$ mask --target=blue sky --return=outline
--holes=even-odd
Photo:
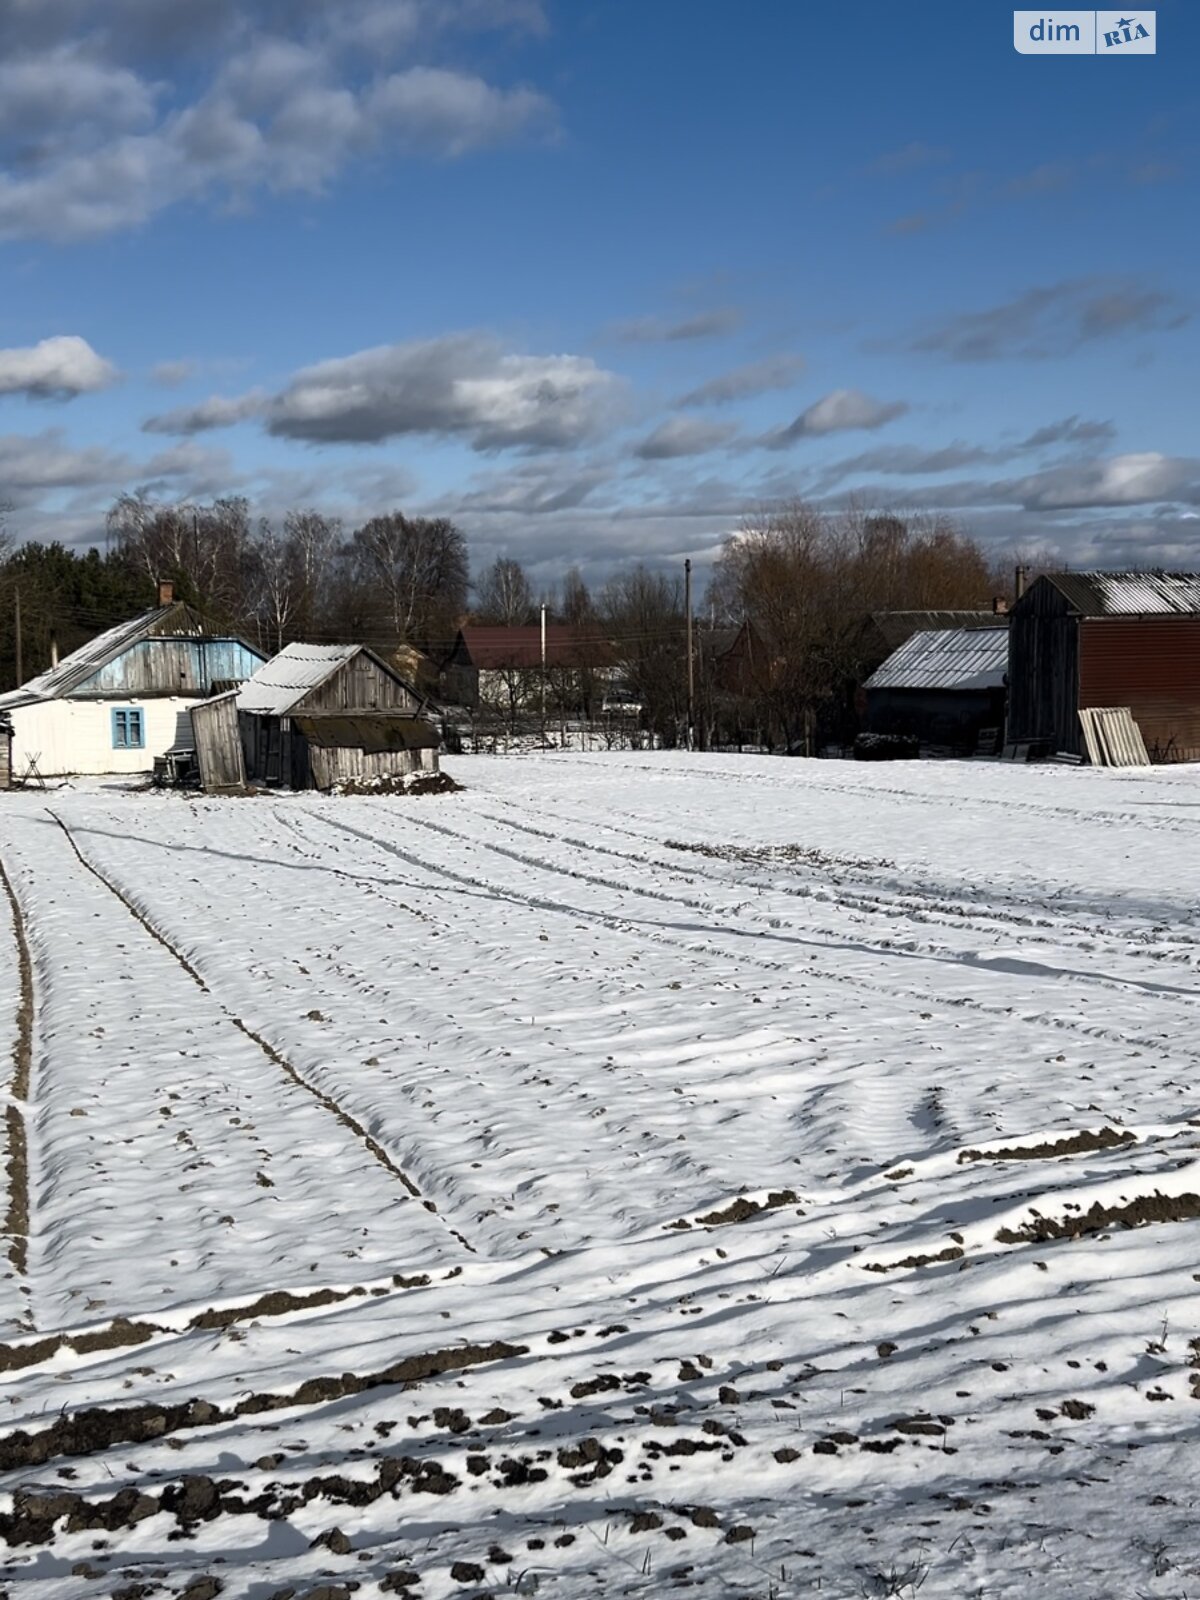
[[[93,541],[115,494],[144,485],[167,500],[245,493],[259,514],[312,503],[354,522],[385,508],[451,514],[467,534],[477,568],[503,551],[549,578],[572,561],[598,575],[623,559],[703,560],[761,507],[792,497],[946,513],[998,550],[1051,550],[1071,565],[1200,565],[1200,479],[1196,419],[1200,7],[1179,1],[1157,7],[1158,54],[1130,59],[1020,56],[1012,48],[1012,8],[981,0],[716,3],[708,0],[109,0],[9,0],[0,7],[0,488],[15,536]]]

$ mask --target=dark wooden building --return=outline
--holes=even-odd
[[[1008,740],[1084,756],[1085,750],[1078,714],[1080,708],[1129,707],[1153,760],[1200,760],[1200,574],[1156,572],[1059,573],[1040,576],[1012,607],[1010,625]]]
[[[440,734],[435,706],[372,651],[361,645],[316,645],[292,643],[254,674],[233,696],[220,696],[197,708],[192,720],[198,764],[206,787],[230,789],[247,782],[303,789],[328,789],[339,783],[392,778],[437,769]]]
[[[1008,644],[1007,628],[1002,625],[989,628],[964,627],[915,633],[878,668],[865,683],[868,731],[875,733],[915,735],[923,744],[966,752],[976,750],[981,730],[1003,728]]]

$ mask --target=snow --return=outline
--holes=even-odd
[[[133,1526],[56,1528],[4,1553],[0,1584],[28,1600],[107,1592],[82,1567],[178,1593],[206,1573],[233,1595],[355,1593],[641,1595],[1034,1597],[1179,1596],[1200,1584],[1191,1456],[1200,1350],[1197,962],[1200,955],[1200,771],[1185,767],[1116,772],[978,762],[871,764],[678,754],[557,754],[447,759],[461,794],[203,799],[92,786],[0,796],[0,846],[31,951],[36,1019],[29,1105],[29,1266],[0,1277],[0,1456],[9,1512],[31,1488],[103,1502],[129,1484],[152,1499]],[[85,1453],[63,1440],[22,1466],[19,1440],[89,1408],[181,1407],[198,1401],[219,1411]],[[14,1048],[21,969],[11,922],[0,928],[0,1051]],[[223,1513],[179,1521],[170,1495],[187,1475],[216,1481]]]

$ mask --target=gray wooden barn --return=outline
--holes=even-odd
[[[879,667],[865,683],[868,728],[872,732],[913,734],[925,744],[974,752],[982,729],[1004,727],[1005,679],[1008,660],[1008,632],[1005,626],[985,628],[965,627],[916,632]]]
[[[343,782],[397,777],[438,768],[439,731],[436,706],[363,645],[317,645],[297,643],[289,645],[235,691],[214,697],[193,710],[192,721],[197,760],[204,788],[214,791],[238,789],[256,783],[302,789],[328,789]]]

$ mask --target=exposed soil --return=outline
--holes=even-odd
[[[67,1349],[81,1355],[146,1343],[157,1336],[176,1334],[178,1330],[145,1321],[135,1321],[119,1316],[105,1327],[78,1333],[57,1333],[25,1344],[13,1345],[0,1344],[0,1372],[23,1370],[36,1365]],[[387,1291],[367,1289],[357,1286],[346,1290],[322,1289],[306,1294],[294,1294],[288,1291],[268,1291],[249,1304],[221,1309],[207,1309],[190,1318],[181,1331],[223,1329],[240,1322],[285,1315],[300,1310],[316,1308]],[[424,1287],[431,1281],[426,1273],[409,1278],[394,1275],[392,1282],[396,1288]]]
[[[22,910],[6,870],[0,862],[0,880],[10,903],[18,961],[19,993],[13,1054],[13,1067],[9,1090],[15,1102],[28,1102],[31,1086],[33,1002],[33,973]],[[22,1277],[26,1274],[29,1224],[28,1147],[24,1114],[18,1104],[10,1104],[6,1109],[8,1200],[3,1227],[9,1238],[9,1257],[15,1271]]]
[[[528,1348],[496,1341],[489,1345],[466,1345],[408,1357],[379,1371],[361,1375],[351,1373],[309,1379],[292,1392],[252,1394],[228,1409],[197,1398],[171,1406],[148,1404],[133,1407],[88,1409],[59,1417],[51,1426],[31,1433],[21,1429],[0,1440],[0,1471],[43,1464],[53,1459],[91,1454],[121,1443],[139,1443],[189,1429],[212,1426],[244,1416],[298,1406],[318,1405],[384,1386],[415,1383],[445,1373],[528,1354]]]
[[[364,796],[415,796],[460,792],[464,787],[443,770],[435,773],[412,774],[375,780],[349,780],[336,786],[335,793],[341,795]]]
[[[1006,1147],[988,1151],[969,1149],[960,1152],[958,1158],[960,1164],[972,1161],[1034,1160],[1107,1149],[1137,1143],[1137,1138],[1132,1132],[1105,1127],[1096,1132],[1086,1131],[1036,1145]]]
[[[741,1195],[726,1207],[695,1217],[695,1224],[707,1226],[715,1226],[745,1222],[765,1212],[799,1204],[797,1194],[790,1189],[769,1193],[764,1201],[757,1201]],[[668,1225],[674,1229],[691,1227],[693,1223],[681,1218]]]
[[[996,1234],[997,1241],[1008,1244],[1080,1237],[1114,1228],[1131,1228],[1148,1224],[1189,1220],[1200,1217],[1200,1196],[1192,1192],[1166,1197],[1156,1191],[1152,1195],[1140,1197],[1123,1205],[1107,1206],[1095,1202],[1087,1211],[1057,1219],[1036,1215],[1018,1229],[1002,1228]]]
[[[952,1244],[939,1252],[909,1256],[893,1263],[866,1263],[862,1270],[878,1273],[911,1269],[958,1260],[964,1257],[963,1247]]]

